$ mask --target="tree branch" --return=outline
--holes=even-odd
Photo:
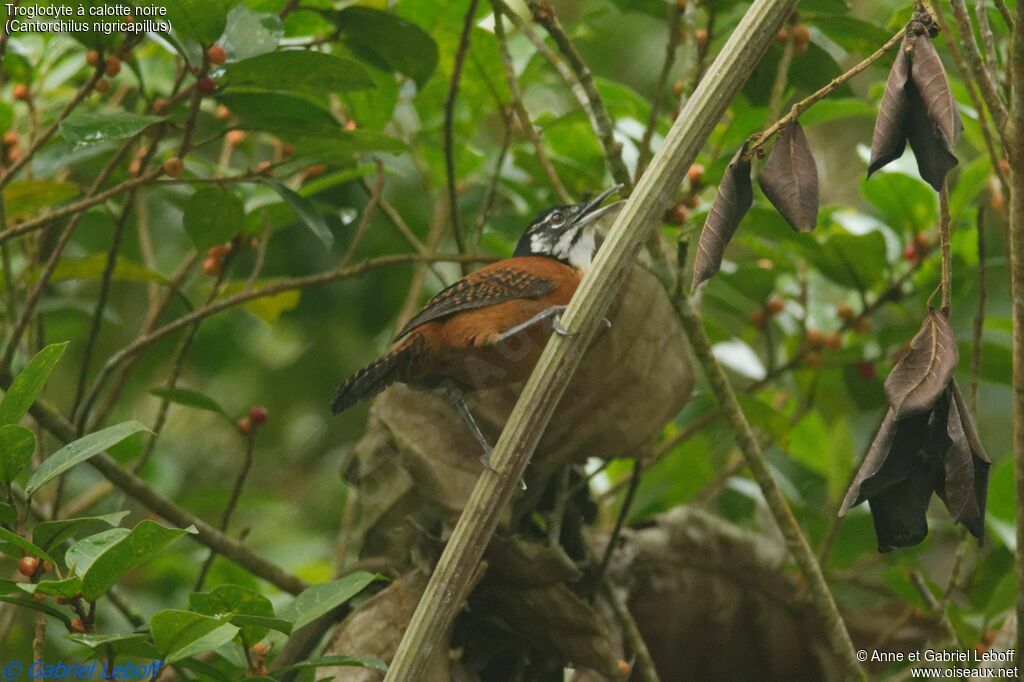
[[[985,65],[975,38],[971,21],[963,0],[950,0],[954,17],[957,23],[960,37],[960,42],[964,49],[968,64],[991,116],[1001,137],[1005,140],[1007,135],[1005,128],[1008,116],[1006,107],[999,94],[998,89]],[[937,15],[940,3],[933,3]]]
[[[441,643],[468,593],[472,576],[497,525],[500,516],[517,485],[554,410],[632,263],[679,181],[731,101],[769,45],[782,22],[796,6],[796,0],[755,0],[668,134],[664,144],[618,216],[591,269],[577,291],[562,321],[573,334],[569,336],[552,335],[490,456],[494,471],[484,471],[478,480],[407,629],[386,677],[389,682],[418,680],[433,651]]]
[[[443,139],[447,181],[447,188],[452,225],[452,230],[458,251],[463,254],[465,250],[464,238],[462,233],[458,202],[457,181],[455,166],[453,133],[454,113],[463,66],[469,46],[478,0],[471,0],[466,13],[455,57],[449,89],[445,104],[445,112],[443,126]]]

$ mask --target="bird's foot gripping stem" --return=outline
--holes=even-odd
[[[484,468],[495,473],[500,473],[490,464],[490,458],[493,448],[481,431],[474,417],[465,402],[463,392],[455,386],[448,386],[442,389],[445,396],[464,420],[483,450],[480,461]],[[525,480],[520,479],[520,489],[526,490]]]
[[[560,315],[569,307],[565,305],[555,305],[544,310],[525,321],[512,327],[499,335],[496,340],[500,342],[532,326],[549,318],[552,318],[552,328],[555,333],[564,336],[572,336],[578,333],[570,331],[563,326],[561,322]],[[612,323],[607,318],[603,318],[604,323],[609,329]]]

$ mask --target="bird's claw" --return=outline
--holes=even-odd
[[[490,463],[490,456],[493,450],[488,447],[480,458],[480,462],[485,469],[494,473],[499,473],[497,469]],[[525,491],[527,488],[524,478],[520,478],[519,482],[519,486],[521,490]]]
[[[560,336],[574,336],[579,334],[579,332],[570,331],[563,326],[559,316],[554,316],[552,323],[553,331]],[[605,316],[602,321],[606,328],[610,329],[612,325],[610,320]]]

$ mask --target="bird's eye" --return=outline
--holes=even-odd
[[[550,219],[552,225],[557,227],[562,225],[565,221],[565,215],[560,211],[552,214]]]

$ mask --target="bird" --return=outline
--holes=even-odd
[[[551,333],[568,334],[559,320],[590,265],[597,249],[596,234],[597,220],[623,205],[623,199],[604,206],[604,201],[622,189],[622,185],[616,185],[592,199],[583,198],[579,203],[553,206],[538,213],[520,237],[512,257],[499,260],[470,273],[437,293],[402,327],[383,356],[346,378],[335,391],[329,408],[334,416],[396,383],[403,383],[415,389],[439,390],[461,416],[484,452],[480,462],[490,470],[489,457],[492,449],[465,402],[466,392],[524,381],[529,376]]]

